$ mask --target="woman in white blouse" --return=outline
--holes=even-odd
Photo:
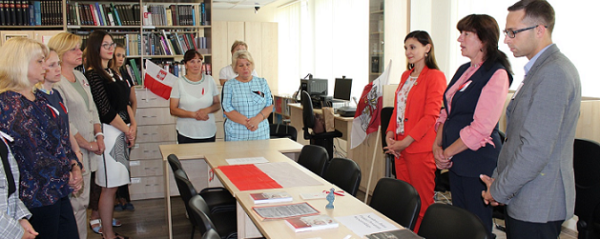
[[[178,143],[186,143],[215,142],[216,136],[216,128],[214,112],[217,112],[220,108],[220,104],[219,93],[215,82],[212,76],[203,74],[203,56],[195,50],[187,50],[184,56],[183,62],[186,68],[186,75],[179,78],[172,88],[170,99],[170,111],[171,115],[178,117],[176,126],[178,137]]]

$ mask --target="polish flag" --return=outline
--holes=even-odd
[[[366,85],[358,103],[357,108],[353,122],[351,136],[351,148],[354,148],[361,144],[366,138],[368,134],[372,133],[377,131],[381,121],[380,118],[383,101],[383,86],[388,84],[389,80],[389,75],[391,68],[391,59],[387,67],[379,77],[372,82]]]
[[[157,95],[165,99],[169,99],[171,93],[172,87],[175,83],[177,79],[176,76],[163,69],[159,66],[152,62],[146,59],[146,67],[144,79],[144,86],[152,92]]]

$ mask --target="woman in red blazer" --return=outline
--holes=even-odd
[[[406,36],[404,42],[408,64],[407,69],[402,75],[401,81],[396,91],[394,110],[388,127],[386,131],[386,152],[395,155],[395,165],[397,178],[411,184],[419,193],[421,200],[421,208],[415,229],[417,233],[426,208],[433,203],[435,171],[436,167],[431,146],[436,136],[434,129],[435,122],[439,115],[446,85],[446,79],[443,73],[439,71],[435,60],[433,43],[428,33],[424,31],[413,31]]]

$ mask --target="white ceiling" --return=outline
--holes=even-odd
[[[238,9],[253,8],[256,6],[262,7],[266,5],[276,1],[277,0],[213,0],[212,8],[231,9]]]

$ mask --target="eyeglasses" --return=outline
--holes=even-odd
[[[117,44],[118,43],[109,43],[111,44],[106,43],[101,45],[104,49],[108,50],[115,47]]]
[[[541,25],[537,25],[533,26],[525,28],[514,30],[504,30],[504,34],[510,38],[515,38],[517,33],[518,33],[529,30],[537,28],[537,27]],[[544,27],[546,27],[545,25]]]

